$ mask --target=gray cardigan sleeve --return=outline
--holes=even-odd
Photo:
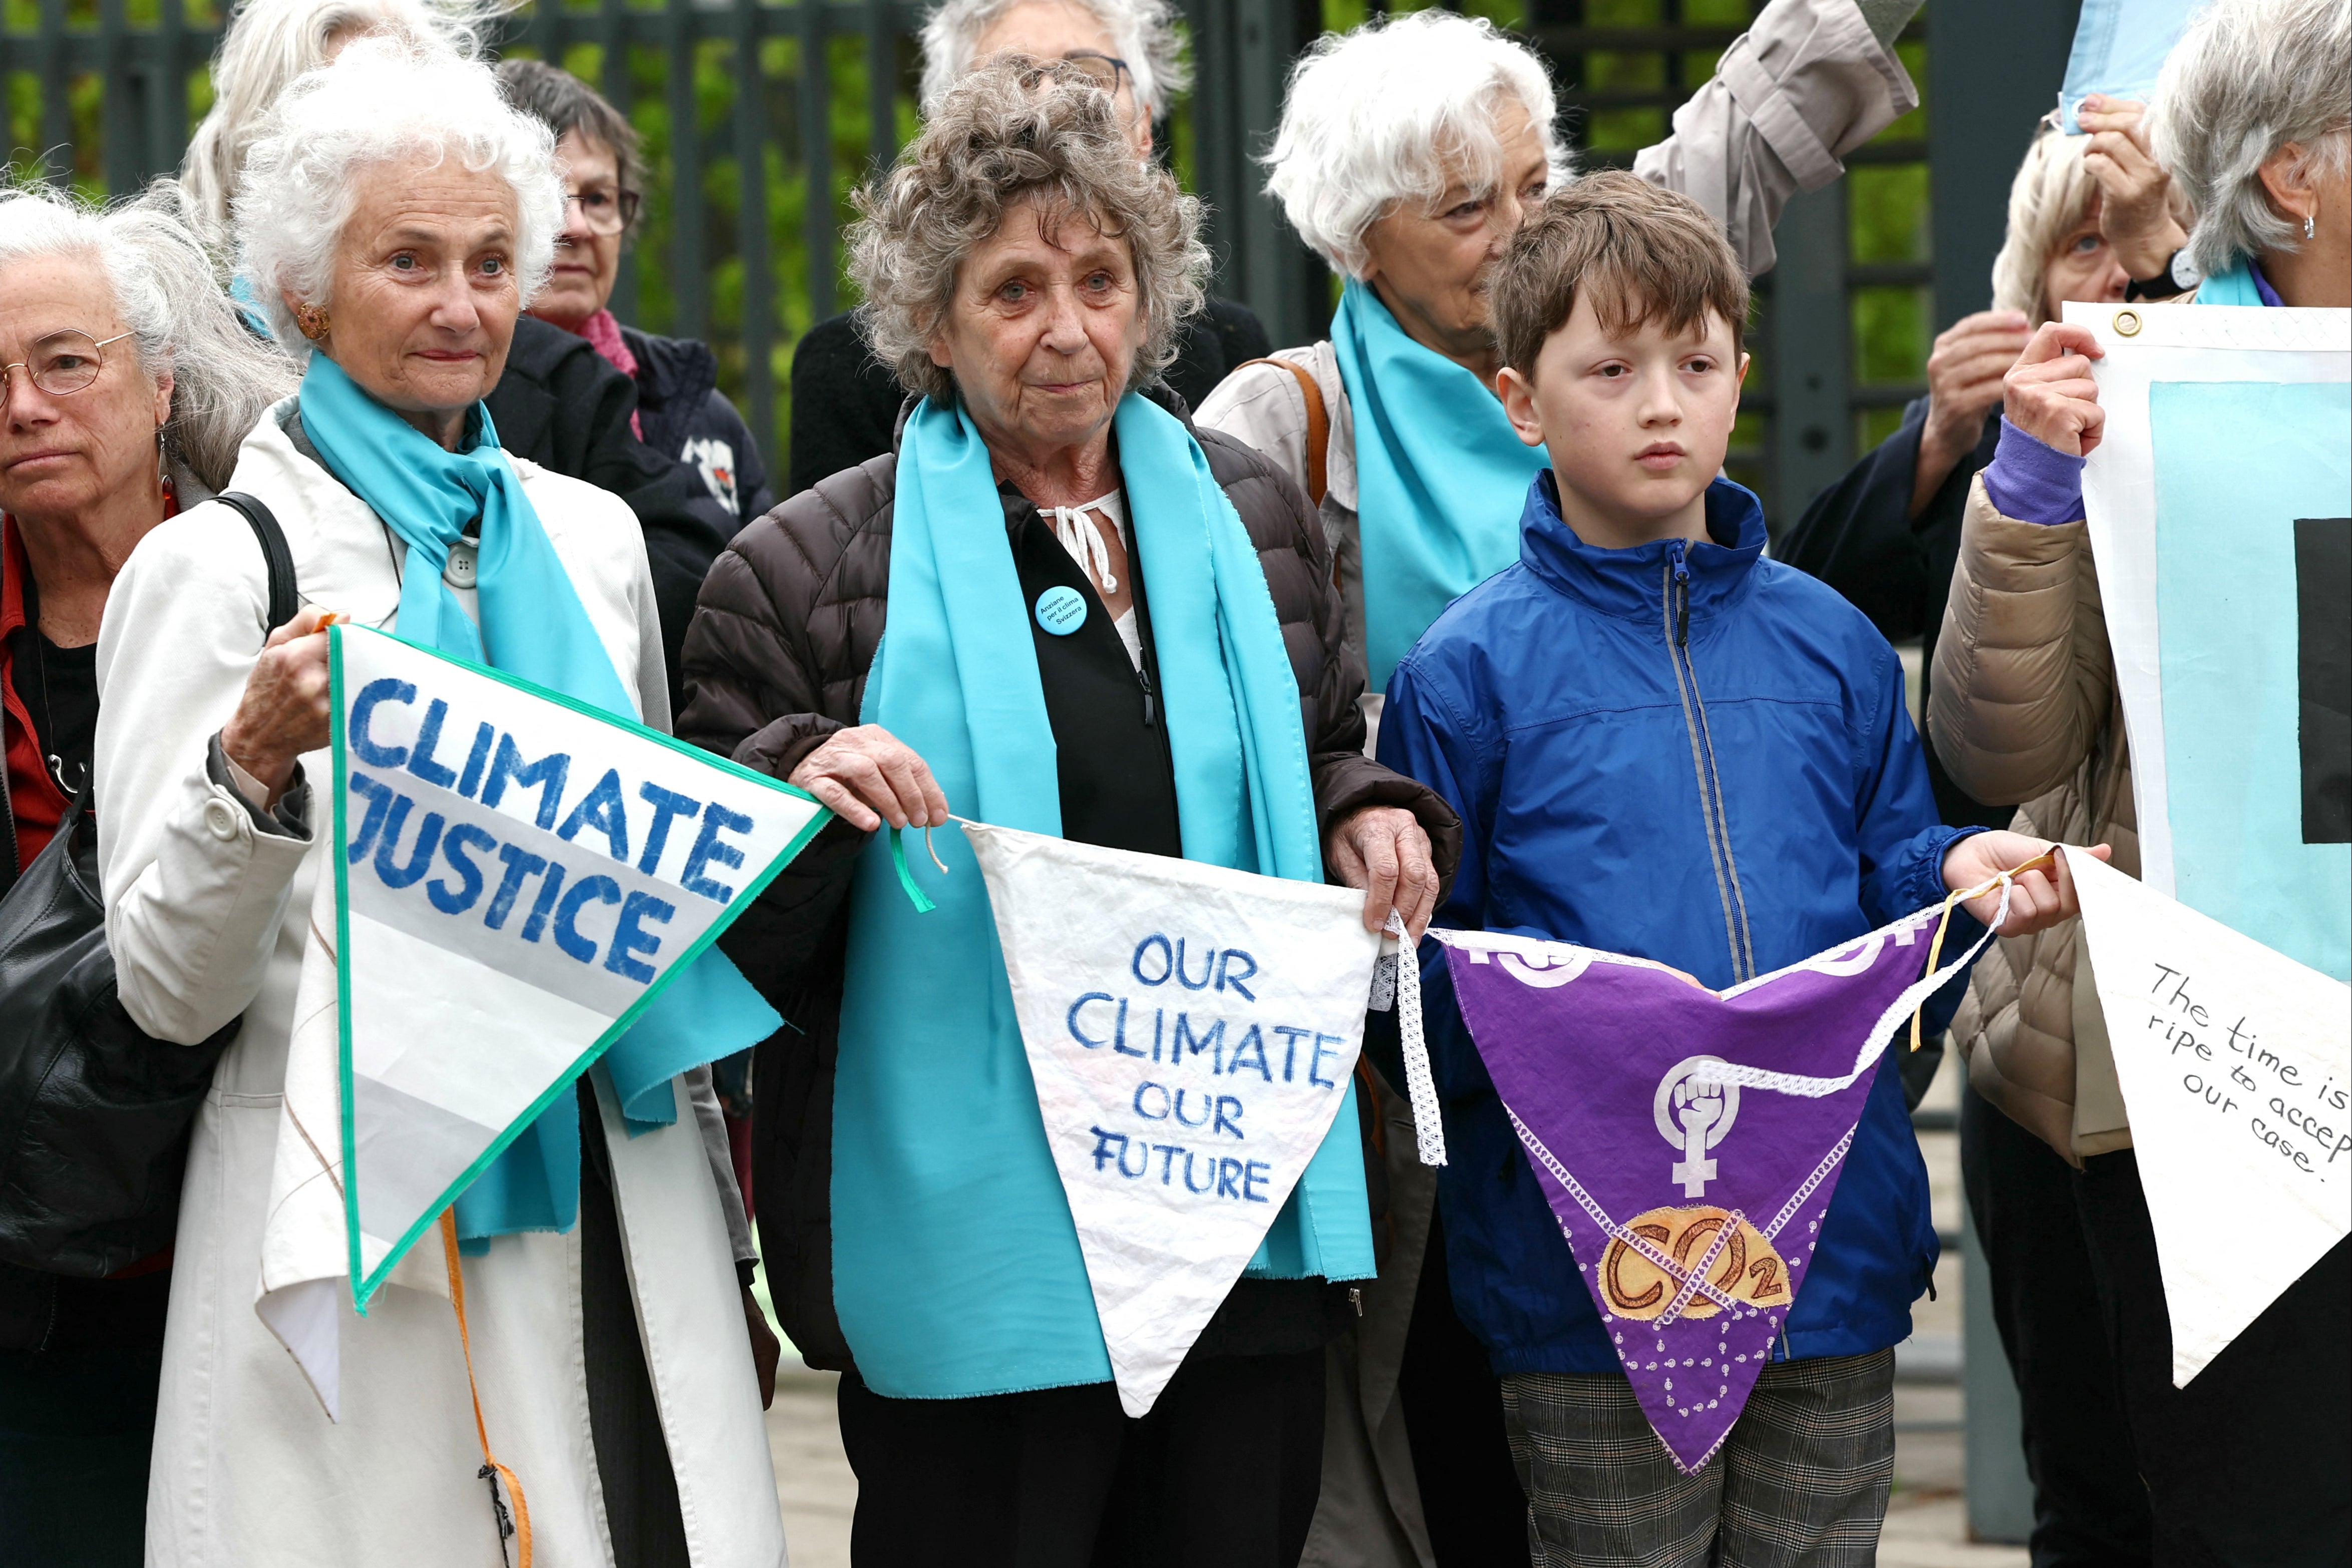
[[[1722,56],[1715,74],[1674,114],[1674,134],[1637,155],[1633,172],[1651,183],[1691,195],[1721,223],[1749,276],[1769,271],[1777,257],[1771,230],[1792,194],[1828,186],[1844,172],[1842,158],[1917,105],[1917,91],[1888,46],[1882,42],[1855,0],[1774,0]]]

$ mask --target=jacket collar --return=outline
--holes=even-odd
[[[1554,473],[1548,468],[1531,484],[1522,517],[1521,561],[1541,580],[1605,614],[1657,624],[1663,583],[1680,558],[1687,575],[1689,615],[1696,622],[1728,607],[1747,587],[1752,567],[1766,548],[1767,533],[1761,503],[1753,493],[1719,476],[1705,493],[1708,542],[1660,541],[1625,549],[1605,549],[1583,543],[1561,519]]]

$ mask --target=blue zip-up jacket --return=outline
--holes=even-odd
[[[1706,495],[1709,543],[1589,548],[1564,525],[1549,470],[1534,482],[1522,517],[1521,560],[1454,601],[1392,674],[1379,729],[1379,760],[1443,793],[1464,821],[1463,860],[1436,925],[1539,936],[1656,959],[1720,988],[1801,960],[1944,897],[1941,861],[1960,831],[1940,825],[1896,654],[1865,618],[1815,579],[1766,559],[1762,507],[1748,490],[1717,478]],[[1501,1373],[1620,1371],[1559,1227],[1466,1033],[1433,946],[1425,949],[1425,1017],[1451,1161],[1439,1174],[1448,1260],[1456,1308]],[[1874,1352],[1903,1340],[1937,1256],[1923,1165],[1895,1071],[1878,1073],[1783,1340],[1796,1359]],[[1963,988],[1956,977],[1927,1021],[1940,1029]],[[1958,915],[1947,950],[1982,931]]]

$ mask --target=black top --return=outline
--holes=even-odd
[[[852,311],[821,321],[799,340],[791,372],[793,407],[788,496],[810,488],[822,479],[892,450],[898,413],[907,396],[893,374],[874,357]],[[1169,367],[1163,379],[1189,408],[1198,407],[1234,367],[1273,352],[1265,327],[1245,305],[1211,297],[1202,313],[1184,324],[1178,360]]]
[[[682,643],[705,574],[740,521],[715,499],[699,474],[667,452],[658,452],[633,434],[628,419],[638,404],[635,383],[604,360],[585,339],[526,315],[517,320],[509,359],[498,384],[486,399],[503,449],[557,472],[583,480],[619,496],[635,513],[645,536],[675,714],[679,699],[678,676]]]
[[[1811,503],[1798,524],[1774,549],[1775,557],[1825,581],[1865,614],[1891,643],[1918,636],[1923,645],[1922,700],[1933,670],[1935,647],[1959,549],[1962,522],[1973,479],[1992,459],[2000,431],[1999,409],[1988,414],[1979,441],[1959,462],[1916,518],[1908,516],[1928,403],[1923,398],[1907,404],[1902,426]],[[1983,806],[1954,784],[1932,744],[1927,747],[1928,771],[1940,818],[1948,825],[2007,828],[2014,816],[2012,808]]]
[[[646,444],[676,457],[698,472],[711,493],[735,521],[727,535],[765,513],[774,501],[760,444],[733,403],[717,387],[718,364],[713,350],[700,340],[657,336],[623,326],[621,333],[636,362],[639,426]]]
[[[36,742],[50,777],[69,800],[89,783],[99,703],[95,672],[96,643],[75,647],[59,647],[39,633],[37,592],[29,577],[24,586],[25,625],[13,634],[16,642],[10,679],[23,711],[29,716]]]
[[[1143,661],[1139,673],[1097,591],[1038,509],[1008,485],[999,488],[1007,504],[1015,563],[1034,643],[1046,711],[1055,741],[1063,837],[1071,841],[1173,857],[1182,854],[1177,793],[1139,551],[1129,549],[1129,564]],[[1318,1280],[1239,1280],[1195,1343],[1198,1356],[1297,1354],[1318,1348],[1344,1323],[1344,1294]],[[1077,627],[1062,636],[1044,629],[1035,612],[1039,596],[1059,586],[1077,591],[1087,611]]]

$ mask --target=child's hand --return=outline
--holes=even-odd
[[[2079,915],[2079,904],[2065,857],[2068,853],[2086,853],[2104,861],[2111,858],[2111,848],[2104,844],[2088,849],[2064,848],[2045,864],[2012,878],[2009,914],[1997,933],[2004,938],[2030,935]],[[1942,873],[1946,887],[1953,892],[1974,888],[2061,847],[2052,842],[2009,831],[1987,831],[1956,841],[1945,857]],[[1979,922],[1990,925],[2000,909],[2000,893],[1998,884],[1961,906]]]

